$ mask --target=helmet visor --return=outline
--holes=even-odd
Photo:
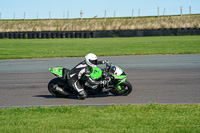
[[[89,60],[92,64],[97,65],[97,60]]]

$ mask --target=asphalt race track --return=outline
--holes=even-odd
[[[64,58],[46,59],[0,60],[0,107],[2,108],[14,106],[21,106],[25,107],[34,106],[45,106],[80,105],[102,105],[125,104],[148,104],[152,102],[163,104],[189,104],[200,103],[200,54],[193,55],[162,55],[140,56],[124,56],[104,57],[100,57],[100,60],[107,59],[114,64],[122,68],[128,75],[128,79],[133,86],[133,90],[131,94],[127,96],[114,96],[110,94],[106,95],[89,96],[86,100],[78,100],[74,97],[66,98],[56,98],[49,93],[47,89],[47,85],[50,80],[56,76],[47,71],[49,67],[62,66],[70,69],[71,68],[84,59],[85,58]],[[101,65],[102,69],[105,66]]]

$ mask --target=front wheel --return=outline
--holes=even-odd
[[[121,96],[126,96],[132,92],[132,84],[131,86],[130,82],[126,81],[120,84],[121,90],[120,90],[115,87],[114,89],[110,90],[110,93],[114,94],[112,95]]]

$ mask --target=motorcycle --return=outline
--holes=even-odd
[[[132,86],[130,82],[126,80],[127,75],[126,74],[120,67],[107,63],[104,69],[101,69],[98,67],[95,68],[91,67],[91,71],[90,75],[93,80],[98,80],[98,81],[102,80],[106,80],[107,81],[105,85],[93,85],[93,86],[88,83],[86,77],[83,76],[79,81],[88,95],[95,95],[108,94],[110,93],[116,96],[126,96],[131,93],[132,89]],[[49,71],[57,77],[57,78],[52,79],[48,84],[48,89],[51,94],[57,97],[65,97],[72,96],[74,95],[73,90],[73,89],[68,83],[67,78],[67,74],[69,71],[70,70],[62,67],[52,67],[54,68],[49,68]]]

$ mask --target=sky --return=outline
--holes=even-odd
[[[83,13],[82,16],[84,18],[91,18],[96,16],[99,17],[128,17],[132,16],[134,17],[141,16],[145,16],[166,15],[175,15],[180,14],[180,8],[182,5],[182,14],[189,14],[191,6],[191,13],[200,13],[200,0],[0,0],[0,19],[20,19],[27,18],[25,19],[52,18],[80,18],[81,9]]]

